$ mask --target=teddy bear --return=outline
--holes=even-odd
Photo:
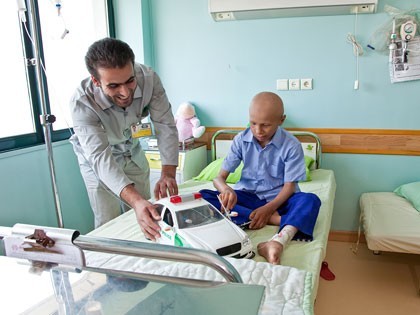
[[[176,126],[178,130],[179,142],[182,142],[191,137],[195,138],[199,138],[203,135],[205,131],[205,127],[200,125],[200,120],[196,117],[195,108],[192,104],[188,102],[184,102],[179,106],[175,115],[175,120]]]

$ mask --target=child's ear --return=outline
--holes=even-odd
[[[280,120],[279,126],[281,126],[284,122],[286,118],[286,115],[282,115],[281,119]]]

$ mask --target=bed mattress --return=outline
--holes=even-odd
[[[419,213],[406,199],[399,196],[392,192],[372,192],[372,193],[363,193],[360,199],[361,217],[368,248],[375,251],[383,251],[420,254],[420,217]]]

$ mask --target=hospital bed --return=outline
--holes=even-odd
[[[378,255],[380,251],[419,254],[420,254],[420,230],[419,232],[420,220],[419,212],[409,200],[392,192],[370,192],[368,193],[363,193],[360,198],[360,207],[361,211],[359,232],[361,227],[363,228],[368,248]]]
[[[282,266],[276,266],[266,263],[264,259],[257,254],[252,260],[227,259],[239,272],[245,283],[262,285],[266,287],[265,298],[260,314],[287,314],[293,312],[297,314],[312,314],[319,281],[319,275],[323,259],[325,258],[334,202],[336,186],[333,171],[320,168],[321,164],[321,144],[319,138],[311,132],[293,132],[301,141],[305,154],[313,158],[310,173],[311,180],[299,183],[301,191],[316,193],[321,200],[322,204],[314,231],[314,241],[308,242],[292,241],[286,248],[281,258]],[[89,264],[113,269],[117,268],[146,271],[158,274],[184,276],[198,279],[215,276],[207,268],[194,266],[190,264],[170,264],[166,262],[134,261],[130,258],[120,258],[111,256],[103,257],[96,253],[85,257]],[[148,242],[141,233],[132,210],[94,230],[89,235],[145,242]],[[231,140],[238,130],[223,130],[215,133],[212,139],[212,163],[224,156]],[[200,180],[200,175],[194,180],[189,180],[179,186],[180,193],[196,192],[202,189],[214,189],[211,180]],[[257,244],[271,238],[279,228],[275,226],[267,226],[260,230],[247,230],[254,246],[255,254]]]
[[[293,132],[298,137],[302,137],[302,144],[305,154],[312,156],[314,161],[309,172],[311,180],[299,184],[302,191],[313,192],[320,197],[322,204],[314,231],[314,240],[310,242],[292,241],[286,248],[281,258],[282,265],[271,265],[258,255],[251,259],[220,258],[222,262],[217,264],[209,264],[216,259],[207,252],[202,253],[193,249],[172,247],[152,243],[145,238],[138,226],[133,209],[89,233],[86,237],[93,239],[96,245],[91,247],[81,236],[74,239],[75,244],[84,249],[83,263],[88,267],[81,269],[94,271],[95,276],[101,269],[107,276],[111,275],[144,279],[157,282],[157,285],[148,285],[145,290],[141,290],[141,298],[136,296],[136,302],[116,298],[113,304],[118,305],[134,304],[133,309],[139,314],[138,298],[142,300],[140,308],[147,309],[146,314],[158,314],[163,312],[156,307],[163,307],[162,300],[173,299],[175,293],[179,296],[194,296],[201,304],[193,305],[188,299],[177,304],[180,307],[192,307],[200,308],[203,302],[213,300],[206,305],[214,311],[206,312],[204,307],[199,314],[213,314],[225,311],[231,314],[313,314],[321,266],[326,254],[327,243],[333,209],[336,185],[333,171],[321,169],[321,145],[317,136],[311,133]],[[230,140],[238,131],[227,130],[216,133],[212,141],[212,159],[216,161],[225,154],[224,148],[228,148]],[[275,226],[267,226],[259,231],[251,230],[247,231],[253,243],[255,254],[257,244],[272,237],[279,228]],[[205,188],[213,188],[211,181],[194,179],[180,185],[180,193],[195,192]],[[109,278],[98,277],[94,279],[78,279],[76,283],[87,282],[89,286],[100,286],[98,282],[107,282]],[[248,307],[245,313],[244,308],[250,297],[257,297],[257,309]],[[175,304],[168,303],[164,308],[170,314],[178,314],[173,310]],[[194,290],[194,285],[206,283],[205,288]],[[212,291],[217,289],[225,289],[219,296]],[[99,251],[95,249],[100,243],[105,250]],[[147,250],[133,255],[138,248]],[[200,261],[192,257],[200,256]],[[214,312],[215,306],[220,311]],[[180,254],[174,258],[173,253]]]

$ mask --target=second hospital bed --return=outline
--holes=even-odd
[[[370,192],[361,194],[360,203],[361,214],[359,231],[363,227],[364,232],[366,239],[368,248],[376,254],[382,251],[393,252],[416,254],[420,254],[420,230],[419,232],[420,220],[419,211],[405,198],[400,196],[393,192]]]
[[[303,132],[293,132],[298,137],[303,137],[302,144],[305,154],[312,155],[315,161],[310,172],[311,181],[298,183],[303,192],[312,192],[318,195],[321,200],[321,207],[314,231],[314,241],[308,242],[292,241],[286,248],[281,257],[281,265],[272,265],[265,262],[264,258],[257,254],[252,260],[227,258],[230,263],[237,269],[244,282],[250,284],[259,284],[265,286],[265,298],[260,310],[260,314],[313,314],[313,308],[318,288],[320,268],[325,257],[333,209],[336,186],[333,171],[320,168],[321,146],[319,139],[315,134]],[[212,279],[222,281],[219,275],[208,267],[185,263],[178,263],[142,258],[127,257],[118,255],[87,252],[86,259],[88,265],[111,269],[131,271],[199,279]],[[133,210],[131,210],[88,234],[92,236],[144,242],[148,242],[140,231]],[[271,238],[279,229],[275,226],[267,226],[260,230],[247,230],[253,243],[255,254],[257,244]],[[219,136],[236,134],[238,130],[218,132],[212,139],[212,157],[214,161],[225,154],[222,148],[226,148],[230,140],[218,140]],[[214,189],[211,180],[191,180],[179,185],[180,193],[196,192],[202,189]],[[312,139],[308,143],[308,136]]]

